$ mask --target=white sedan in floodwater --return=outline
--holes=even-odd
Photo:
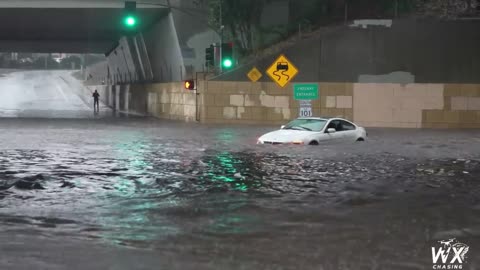
[[[260,137],[257,142],[259,144],[288,144],[311,145],[317,145],[321,142],[328,141],[349,141],[353,142],[358,141],[365,141],[368,135],[365,129],[347,120],[339,118],[323,118],[312,117],[308,118],[299,118],[284,126],[279,130],[268,133]]]

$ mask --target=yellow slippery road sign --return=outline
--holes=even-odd
[[[299,71],[298,70],[284,55],[281,55],[270,67],[267,71],[267,73],[279,86],[284,87],[297,75]]]
[[[263,76],[261,72],[255,67],[247,74],[248,77],[252,82],[256,82]]]

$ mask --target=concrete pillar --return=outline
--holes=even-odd
[[[118,112],[120,111],[120,86],[115,86],[115,111]]]
[[[164,82],[175,81],[181,81],[182,76],[185,72],[184,61],[175,23],[171,12],[170,14],[161,19],[148,31],[144,33],[144,39],[151,61],[152,70],[156,81]],[[163,67],[168,67],[168,72],[163,72]],[[162,37],[161,41],[158,37]]]
[[[114,101],[115,95],[114,97],[115,91],[115,86],[113,85],[114,86],[110,86],[110,90],[108,91],[110,91],[109,100],[110,103],[109,103],[112,108],[114,108]]]
[[[125,109],[123,109],[127,112],[129,112],[129,107],[130,91],[130,85],[128,85],[125,90],[124,98],[125,100]]]

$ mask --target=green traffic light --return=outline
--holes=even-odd
[[[124,21],[125,25],[129,27],[135,27],[137,25],[137,21],[136,17],[132,16],[127,16]]]
[[[233,65],[233,63],[231,59],[225,59],[223,62],[223,66],[226,68],[231,68]]]

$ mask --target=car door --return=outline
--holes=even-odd
[[[327,127],[325,130],[325,137],[324,135],[325,140],[334,141],[341,141],[344,137],[341,131],[341,125],[340,120],[331,120],[327,126]],[[336,132],[334,133],[328,133],[328,129],[329,129],[332,128],[336,130]]]
[[[343,120],[339,120],[340,124],[340,129],[341,129],[340,133],[342,134],[342,140],[349,141],[349,142],[358,140],[357,139],[357,131],[355,125],[353,125],[353,124]]]

